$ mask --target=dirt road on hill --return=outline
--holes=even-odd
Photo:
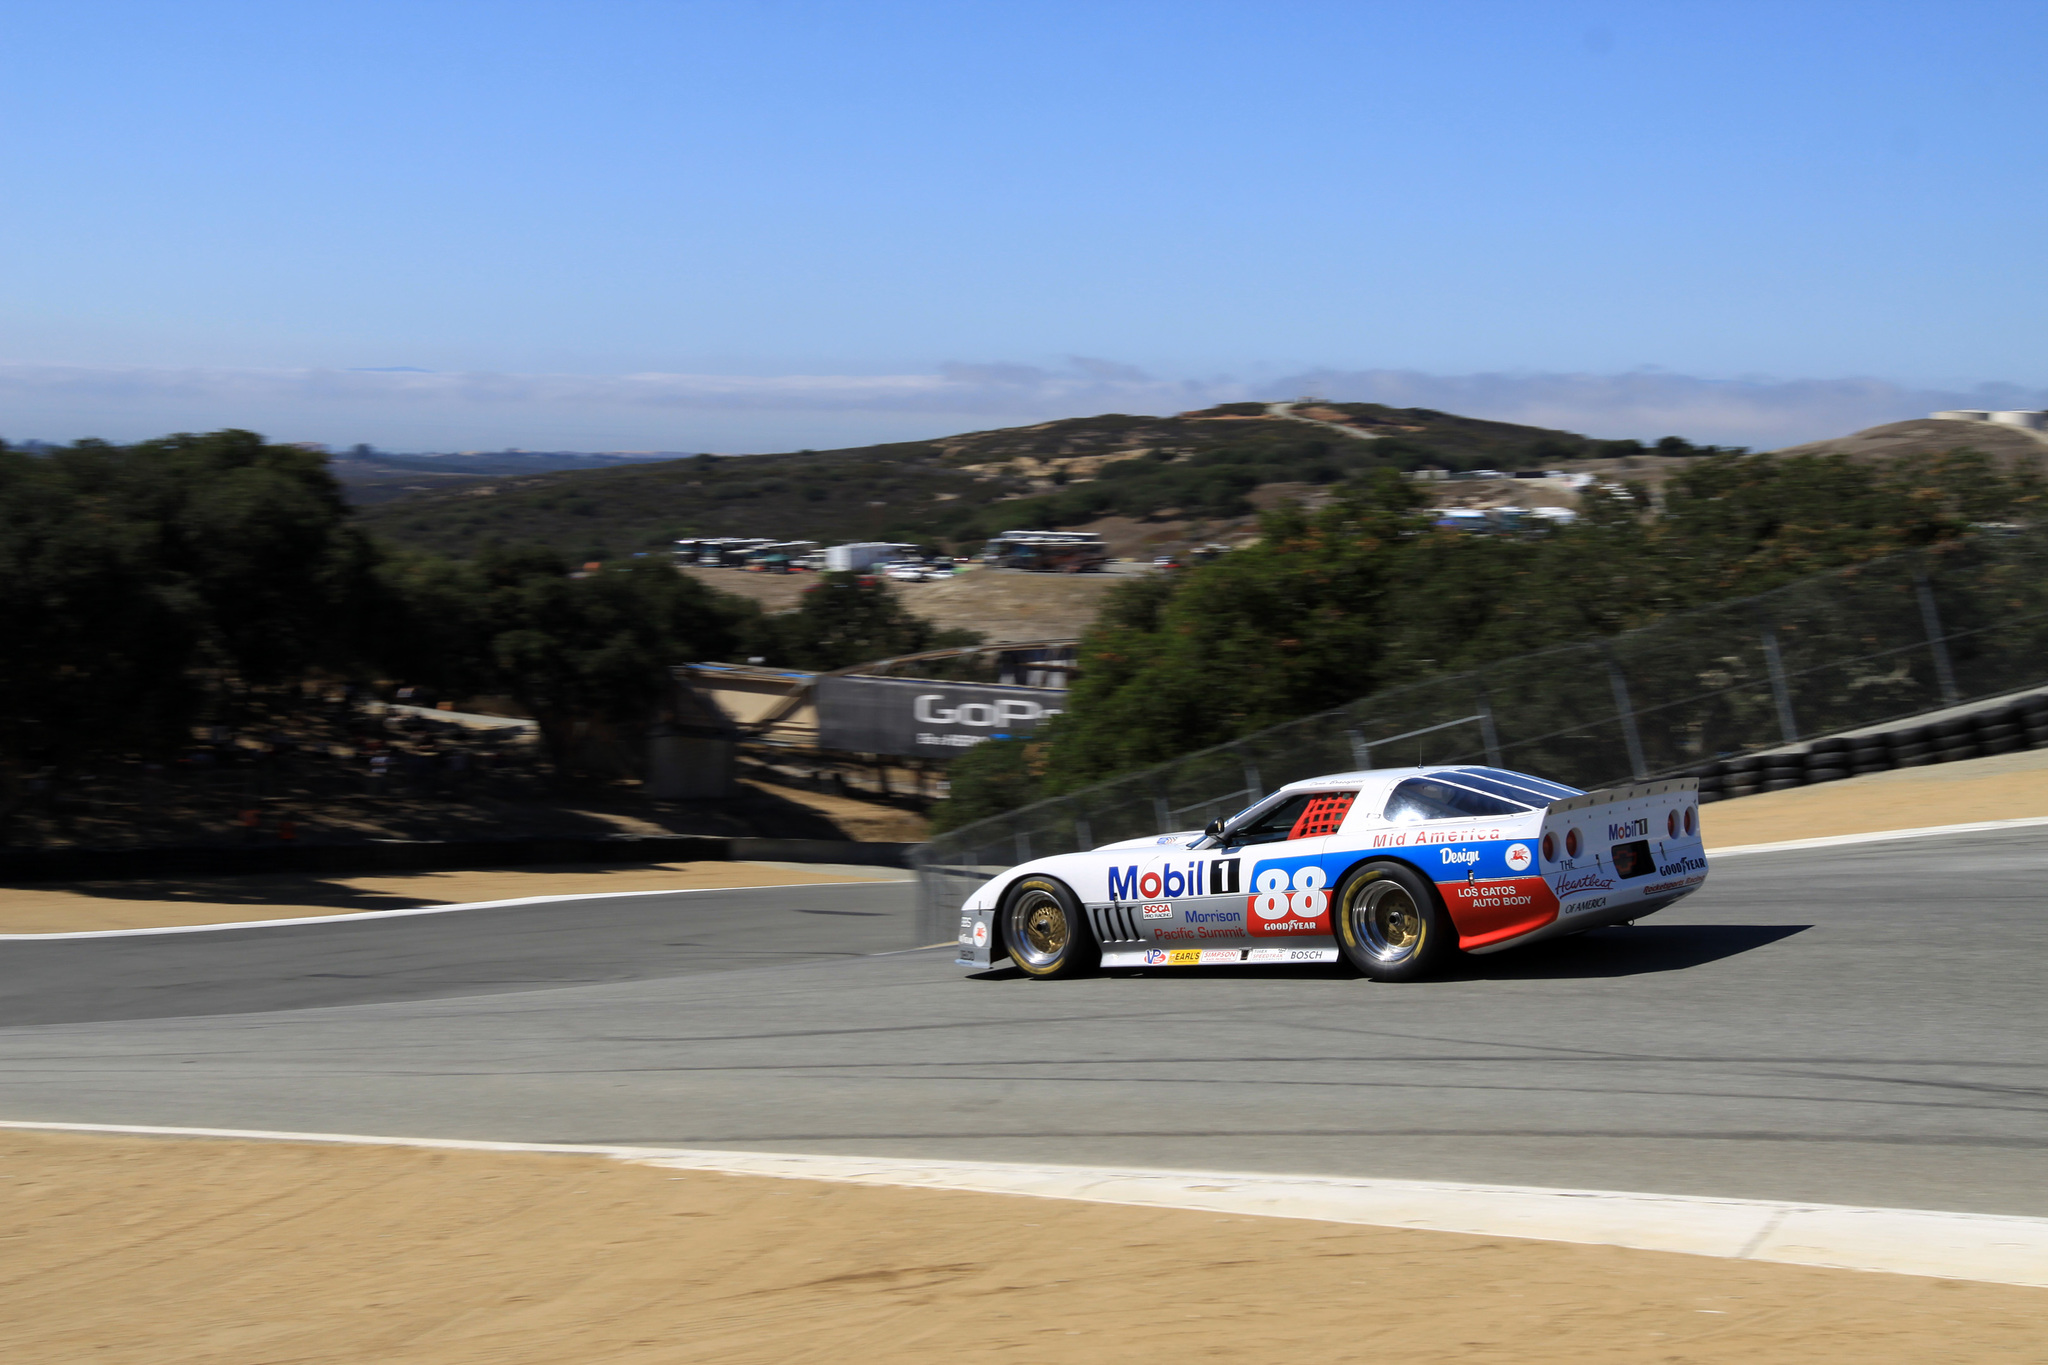
[[[1091,624],[1105,595],[1128,576],[1123,573],[1037,574],[976,567],[950,578],[926,583],[890,583],[908,610],[940,627],[974,630],[996,643],[1079,637]],[[738,570],[686,568],[682,571],[720,590],[750,598],[771,612],[794,610],[804,590],[819,581],[811,574],[770,575],[746,573]]]

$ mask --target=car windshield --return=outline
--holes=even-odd
[[[1383,818],[1390,823],[1418,823],[1426,821],[1523,814],[1533,807],[1520,801],[1510,800],[1453,780],[1463,774],[1445,774],[1439,776],[1409,779],[1397,785],[1388,798]]]
[[[1459,769],[1446,776],[1459,784],[1520,802],[1529,802],[1533,796],[1537,805],[1584,794],[1580,790],[1523,774],[1501,769],[1473,767]]]

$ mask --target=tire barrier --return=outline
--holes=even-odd
[[[1735,756],[1696,767],[1689,775],[1698,777],[1702,803],[1880,772],[2048,747],[2048,694],[2033,694],[1996,707],[1941,721],[1911,725],[1873,734],[1828,737],[1812,741],[1803,751]]]

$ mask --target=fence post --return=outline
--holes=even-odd
[[[1624,736],[1633,775],[1639,781],[1647,779],[1647,767],[1624,674],[1611,652],[1603,646],[1602,652],[1607,664],[1611,687]]]
[[[1496,767],[1503,766],[1501,750],[1493,713],[1486,693],[1482,690],[1477,696],[1478,712],[1481,720],[1482,734],[1489,765]]]
[[[1165,797],[1155,796],[1153,802],[1157,827],[1157,833],[1162,835],[1170,833],[1171,812]]]
[[[1766,660],[1784,742],[1789,745],[1799,743],[1799,737],[1777,639],[1774,627],[1766,626],[1760,636]]]
[[[1956,706],[1960,698],[1930,582],[1925,573],[1915,574],[1916,590],[1925,632],[1933,659],[1937,679],[1945,706]]]
[[[1246,787],[1249,797],[1248,804],[1257,803],[1263,796],[1262,780],[1256,764],[1249,760],[1245,760],[1243,766]]]
[[[1357,768],[1362,771],[1371,769],[1371,747],[1356,729],[1347,729],[1345,733],[1350,743],[1353,761]]]
[[[1089,821],[1084,817],[1077,817],[1074,822],[1074,830],[1078,851],[1087,851],[1093,848],[1092,830]]]
[[[1030,861],[1032,857],[1029,835],[1027,831],[1020,829],[1015,832],[1015,845],[1017,862],[1021,864]]]

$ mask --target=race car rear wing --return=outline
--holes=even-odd
[[[1605,804],[1620,804],[1682,792],[1696,794],[1698,790],[1698,779],[1686,777],[1600,789],[1552,803],[1547,809],[1549,813],[1560,814]]]

